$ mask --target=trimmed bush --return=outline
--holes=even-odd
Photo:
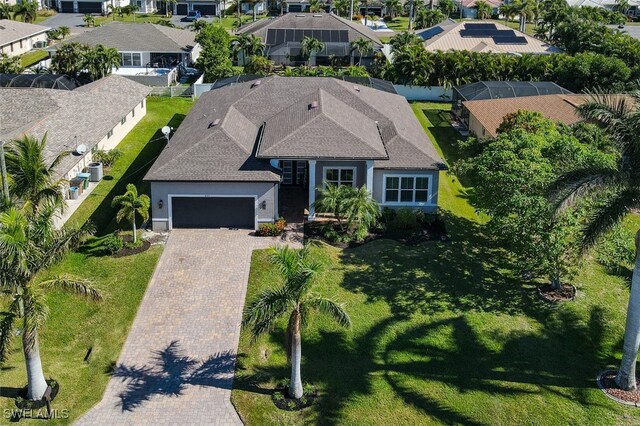
[[[255,235],[262,236],[280,236],[284,231],[286,226],[286,222],[283,218],[279,218],[273,223],[264,223],[259,225],[259,228]]]
[[[123,239],[119,235],[115,234],[111,234],[103,238],[102,244],[105,250],[112,255],[118,253],[124,246]]]

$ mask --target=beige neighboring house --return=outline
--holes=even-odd
[[[469,131],[481,139],[496,138],[497,130],[506,115],[522,110],[538,112],[548,119],[569,125],[582,121],[575,108],[586,101],[585,95],[565,94],[555,94],[553,95],[531,96],[514,98],[492,99],[469,101],[462,102],[463,108],[468,115],[468,123]]]
[[[0,52],[4,53],[10,56],[18,56],[27,52],[36,47],[45,47],[47,42],[47,33],[51,28],[43,26],[4,19],[0,21]]]
[[[561,53],[562,50],[526,34],[495,22],[473,21],[457,22],[453,23],[446,21],[445,22],[423,30],[417,31],[416,34],[423,39],[425,49],[432,52],[441,51],[463,50],[476,52],[510,54],[544,54]]]
[[[60,153],[71,152],[57,165],[56,176],[69,180],[85,169],[92,160],[92,154],[97,150],[109,150],[115,147],[146,114],[146,97],[151,89],[124,77],[112,75],[72,90],[29,88],[0,88],[0,140],[8,141],[27,135],[41,138],[47,136],[45,159],[50,165]]]

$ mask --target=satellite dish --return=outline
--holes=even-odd
[[[164,126],[163,128],[162,126],[161,132],[166,136],[168,136],[171,132],[171,128],[168,126]]]
[[[87,146],[83,144],[81,144],[77,146],[76,151],[77,154],[82,154],[86,153],[87,149]]]

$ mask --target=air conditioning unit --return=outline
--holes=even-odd
[[[43,48],[47,46],[47,42],[45,41],[38,41],[34,43],[34,48]]]

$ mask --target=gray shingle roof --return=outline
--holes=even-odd
[[[350,43],[360,38],[370,39],[378,49],[384,45],[380,40],[375,32],[366,26],[344,19],[333,14],[325,13],[314,14],[310,13],[289,13],[280,17],[269,19],[263,19],[242,28],[237,33],[253,34],[262,39],[266,40],[267,29],[314,29],[337,30],[347,30]]]
[[[312,77],[286,77],[272,76],[261,79],[259,84],[248,82],[222,87],[203,94],[144,179],[154,181],[278,181],[279,177],[271,167],[268,158],[332,159],[375,159],[375,168],[406,169],[441,169],[442,161],[405,99],[397,95],[332,78]],[[308,108],[315,99],[319,108]]]
[[[52,28],[49,27],[16,21],[4,19],[0,20],[0,46],[3,46],[15,41],[46,32]]]
[[[88,151],[102,140],[113,127],[149,94],[150,88],[123,77],[113,75],[81,87],[73,91],[64,91],[52,89],[28,88],[0,88],[0,139],[7,140],[18,138],[25,134],[40,138],[47,134],[45,153],[47,161],[50,165],[60,153],[74,149],[77,143],[87,145]],[[69,155],[61,162],[57,169],[59,176],[66,174],[80,160],[79,156]]]
[[[118,22],[113,22],[89,31],[81,33],[51,47],[47,50],[55,50],[64,44],[74,42],[95,46],[99,44],[122,51],[145,52],[173,53],[191,50],[195,44],[195,33],[189,30],[172,28],[148,23],[142,24],[130,24]]]

